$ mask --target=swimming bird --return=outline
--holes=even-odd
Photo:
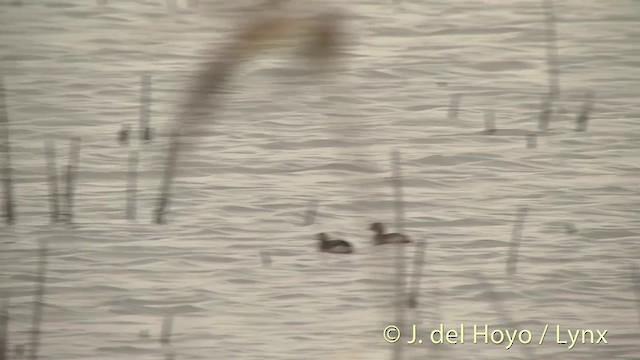
[[[394,244],[401,243],[411,243],[412,241],[405,235],[397,233],[390,233],[386,234],[384,233],[385,229],[383,224],[379,222],[371,223],[369,230],[371,230],[375,233],[373,237],[373,241],[374,245]]]
[[[353,249],[352,245],[348,242],[343,240],[329,240],[328,234],[322,233],[317,234],[317,238],[320,242],[319,243],[319,252],[326,252],[340,254],[348,254],[353,253]]]

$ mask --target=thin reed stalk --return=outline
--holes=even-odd
[[[9,360],[9,340],[9,299],[4,297],[0,311],[0,360]]]
[[[637,313],[638,317],[638,322],[640,326],[640,270],[638,266],[634,264],[632,264],[630,269],[632,284],[632,288],[634,292],[636,300]]]
[[[38,267],[36,283],[36,292],[34,300],[31,337],[30,346],[30,353],[29,360],[38,360],[38,352],[40,343],[41,327],[44,301],[47,266],[47,255],[48,250],[46,241],[42,240],[40,243],[40,248],[38,254]]]
[[[462,95],[458,93],[457,93],[450,95],[450,100],[448,112],[448,119],[451,120],[457,120],[458,118],[458,113]]]
[[[47,162],[47,166],[49,190],[49,196],[51,211],[51,222],[54,223],[58,222],[60,217],[59,196],[58,178],[56,162],[56,153],[55,144],[49,140],[45,142],[45,157]]]
[[[557,99],[560,94],[559,72],[558,63],[557,35],[556,30],[556,19],[553,6],[553,0],[543,0],[543,5],[545,13],[545,26],[547,42],[547,60],[549,83],[549,93],[552,102]]]
[[[175,354],[171,346],[171,339],[173,323],[173,316],[167,315],[163,320],[161,328],[161,334],[159,340],[163,349],[163,352],[165,360],[172,360],[175,358]]]
[[[135,220],[137,216],[137,193],[139,152],[137,149],[133,149],[129,151],[128,164],[127,189],[127,195],[126,218],[130,220]]]
[[[588,91],[585,95],[585,101],[578,116],[576,120],[576,127],[575,132],[583,132],[587,130],[591,112],[593,108],[593,101],[594,95],[592,91]]]
[[[6,98],[3,78],[0,76],[0,123],[2,134],[2,152],[4,160],[2,165],[3,173],[4,204],[4,215],[7,225],[13,225],[16,217],[14,199],[14,194],[12,174],[12,167],[11,154],[10,139],[9,122],[8,113],[6,107]]]
[[[404,312],[406,304],[405,291],[405,275],[404,252],[404,247],[398,244],[396,247],[396,257],[395,261],[396,273],[395,285],[396,301],[396,309],[395,319],[396,324],[400,329],[404,329]],[[393,150],[391,155],[392,177],[394,190],[395,218],[395,226],[398,233],[404,233],[403,229],[404,221],[404,207],[403,198],[402,179],[400,163],[400,154],[398,150]],[[393,348],[392,360],[402,360],[403,348],[401,344],[397,344]]]
[[[553,99],[551,95],[548,94],[543,97],[540,107],[541,106],[538,122],[538,130],[543,133],[547,132],[551,119],[553,112]]]
[[[141,141],[146,141],[151,140],[150,121],[151,92],[151,79],[150,75],[142,75],[141,80],[140,108],[139,125],[139,137]]]
[[[410,295],[408,304],[410,308],[416,308],[418,304],[418,298],[421,280],[422,280],[422,273],[424,266],[425,261],[425,257],[426,241],[422,240],[416,244],[412,275],[409,280],[410,280],[409,289]]]
[[[543,0],[543,7],[545,14],[546,48],[547,56],[546,58],[548,71],[548,92],[542,103],[542,107],[539,119],[539,129],[542,133],[547,131],[552,116],[554,104],[560,94],[558,61],[557,40],[555,18],[553,6],[553,0]]]
[[[520,207],[517,212],[516,219],[513,229],[511,243],[509,248],[509,252],[506,264],[506,270],[508,275],[511,276],[515,275],[517,271],[518,253],[519,248],[523,230],[524,226],[524,222],[528,211],[527,207]]]
[[[79,161],[81,145],[81,140],[79,137],[75,137],[71,140],[68,163],[66,171],[66,195],[67,209],[66,211],[67,223],[71,223],[73,219],[73,203],[78,169],[79,167]]]

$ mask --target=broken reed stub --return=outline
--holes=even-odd
[[[127,192],[126,203],[126,218],[129,220],[135,220],[137,217],[137,198],[138,174],[139,152],[132,149],[129,153],[128,160],[127,183],[127,187],[126,194]]]
[[[553,105],[552,101],[551,96],[547,96],[542,102],[538,120],[538,132],[547,132],[551,119],[553,112]]]
[[[173,324],[173,317],[172,315],[168,315],[164,317],[161,327],[161,332],[159,340],[160,344],[165,345],[169,345],[171,341],[172,330]]]
[[[118,137],[118,143],[122,146],[129,146],[129,142],[130,126],[128,125],[123,124],[121,128],[118,132],[117,139]]]
[[[523,231],[524,227],[524,222],[528,212],[528,208],[525,206],[523,206],[518,208],[514,225],[512,232],[512,237],[511,242],[509,246],[509,251],[506,264],[506,269],[507,275],[512,276],[516,274],[517,270],[517,266],[519,254],[519,249]]]
[[[484,118],[485,128],[484,133],[490,135],[495,134],[496,130],[495,123],[495,112],[492,110],[485,110],[484,113]]]
[[[462,94],[458,93],[457,93],[450,95],[450,99],[448,113],[448,119],[451,120],[457,120],[458,118],[459,107],[460,105]]]
[[[140,104],[139,127],[139,132],[140,140],[145,141],[151,140],[150,119],[150,111],[152,98],[151,95],[151,76],[147,74],[141,76],[141,85]]]
[[[537,148],[537,135],[533,133],[529,133],[531,134],[527,134],[525,138],[526,140],[526,145],[527,149],[532,149]]]
[[[311,200],[308,204],[305,214],[302,226],[308,226],[314,224],[317,215],[319,203],[319,201],[315,200]]]
[[[587,130],[591,112],[593,108],[593,101],[594,95],[592,91],[588,91],[585,96],[585,101],[576,119],[576,127],[575,132],[584,132]]]

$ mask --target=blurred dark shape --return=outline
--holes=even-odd
[[[591,111],[592,111],[594,94],[592,91],[588,91],[585,95],[585,102],[576,120],[576,127],[575,132],[583,132],[587,130],[589,120]]]
[[[317,240],[319,240],[319,244],[318,248],[320,252],[325,252],[337,254],[350,254],[354,252],[353,247],[349,242],[339,239],[331,240],[326,233],[320,233],[316,235]]]
[[[509,252],[506,264],[507,272],[508,275],[511,276],[515,275],[517,271],[518,253],[519,248],[523,230],[524,226],[524,222],[528,211],[527,207],[524,206],[519,208],[516,216],[516,220],[513,228],[512,235],[511,243],[509,248]]]
[[[150,117],[150,111],[152,99],[151,90],[151,75],[142,75],[141,78],[140,106],[139,115],[139,130],[140,139],[146,141],[151,140]]]
[[[566,233],[571,235],[574,234],[578,232],[577,228],[572,224],[570,223],[565,223],[564,225]]]
[[[526,135],[526,147],[529,149],[537,148],[537,135],[532,133]]]
[[[178,155],[187,144],[183,139],[184,135],[198,134],[201,126],[213,118],[208,114],[211,100],[224,86],[240,64],[264,50],[289,44],[291,39],[302,33],[309,34],[307,46],[303,46],[303,54],[314,57],[310,60],[318,69],[325,69],[331,57],[337,55],[336,46],[340,35],[338,20],[342,17],[336,12],[324,13],[312,18],[293,16],[282,11],[276,16],[263,16],[240,29],[227,45],[215,53],[215,58],[206,62],[201,70],[195,76],[195,82],[188,93],[185,103],[183,104],[170,132],[170,143],[157,206],[154,215],[156,224],[165,224],[165,217],[169,201]]]
[[[448,114],[448,119],[451,120],[457,120],[458,118],[458,112],[461,100],[462,94],[457,93],[450,95],[450,100]]]
[[[539,115],[538,128],[539,132],[547,132],[553,111],[552,108],[553,105],[552,100],[549,96],[544,98],[541,104],[541,110]]]
[[[264,251],[262,251],[261,253],[260,251],[261,263],[263,267],[268,267],[272,264],[272,260],[270,255],[268,252]]]
[[[486,110],[484,113],[485,130],[484,133],[490,135],[491,135],[495,134],[496,130],[495,125],[495,114],[493,110]]]
[[[383,223],[379,222],[375,222],[369,225],[369,230],[374,231],[374,235],[372,239],[373,244],[377,246],[379,245],[394,244],[401,244],[412,243],[411,239],[407,236],[401,233],[385,233],[385,227]]]
[[[129,143],[129,125],[123,125],[119,131],[118,132],[118,141],[120,145],[128,145]]]
[[[164,356],[165,360],[171,360],[175,358],[175,355],[171,347],[171,340],[173,321],[173,316],[169,315],[163,319],[161,333],[159,340],[163,348]]]
[[[311,200],[308,205],[305,214],[302,226],[308,226],[314,224],[318,209],[319,205],[319,201],[315,200]]]
[[[138,337],[142,339],[146,339],[150,337],[150,331],[146,329],[144,330],[140,330],[138,334]]]
[[[14,349],[14,353],[16,357],[16,359],[19,359],[23,357],[25,352],[25,348],[24,345],[22,345],[18,344],[20,345],[15,345]]]
[[[173,323],[173,316],[169,315],[163,319],[161,330],[161,334],[159,340],[162,345],[166,345],[170,344],[171,339],[171,335]]]
[[[407,307],[411,309],[413,309],[417,308],[418,304],[418,302],[416,294],[409,294],[409,296],[407,300]]]
[[[346,37],[342,28],[343,16],[340,12],[326,12],[320,14],[314,19],[310,29],[310,36],[308,41],[303,44],[302,51],[303,57],[311,61],[311,68],[318,71],[325,71],[327,66],[331,65],[333,60],[338,58],[339,52],[343,46],[342,40]]]
[[[439,87],[446,87],[448,84],[448,82],[444,81],[438,81],[440,82],[436,82],[436,85]]]
[[[146,127],[144,130],[143,135],[143,139],[144,141],[148,141],[152,140],[153,136],[152,137],[153,131],[150,127]]]

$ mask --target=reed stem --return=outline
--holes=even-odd
[[[67,217],[67,223],[71,223],[73,218],[73,202],[77,176],[77,172],[79,167],[79,162],[81,143],[81,139],[78,137],[74,137],[71,141],[70,148],[69,157],[66,174],[66,189],[67,211],[66,215]]]
[[[10,141],[9,120],[6,105],[6,98],[3,78],[0,76],[0,125],[2,133],[2,152],[4,160],[4,164],[2,166],[3,172],[4,204],[4,215],[7,225],[13,225],[16,217],[14,199],[14,194],[12,174],[12,166]]]
[[[59,195],[58,186],[58,177],[56,163],[56,153],[55,144],[50,140],[45,141],[45,156],[47,163],[50,205],[51,207],[51,222],[55,223],[59,221],[59,217],[60,211],[58,199]]]
[[[404,329],[404,310],[406,305],[405,292],[405,280],[404,247],[399,244],[395,246],[396,250],[396,280],[395,282],[396,286],[395,290],[396,294],[396,324],[400,329]],[[402,181],[400,163],[400,154],[398,150],[393,150],[391,155],[392,169],[392,176],[394,189],[395,209],[395,225],[398,232],[402,234],[403,232],[404,207],[403,200]],[[392,348],[394,349],[392,359],[397,360],[402,360],[403,348],[401,344],[397,344]]]

